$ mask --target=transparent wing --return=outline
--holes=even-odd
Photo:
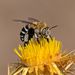
[[[12,20],[14,21],[23,23],[30,24],[36,25],[31,22],[26,21],[22,20]]]
[[[12,20],[17,22],[26,23],[32,24],[34,23],[22,20]]]
[[[41,22],[39,20],[29,17],[27,18],[32,22],[36,21],[34,22]]]

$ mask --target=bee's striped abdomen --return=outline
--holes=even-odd
[[[21,32],[20,33],[20,37],[21,41],[24,41],[24,39],[26,32],[24,27],[23,27]]]
[[[25,28],[23,27],[20,33],[20,38],[22,42],[24,42],[24,38],[26,33],[27,33],[29,28],[28,29],[28,25],[26,25]]]
[[[24,47],[26,43],[27,45],[30,39],[31,41],[31,37],[32,39],[34,34],[34,29],[33,28],[29,28],[29,25],[26,25],[25,28],[23,27],[20,33],[20,38],[23,43],[24,41]]]

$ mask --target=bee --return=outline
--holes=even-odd
[[[12,20],[15,21],[23,23],[26,23],[25,27],[23,27],[20,33],[20,38],[23,43],[24,41],[24,47],[26,43],[27,45],[29,43],[29,39],[30,41],[32,37],[33,39],[33,35],[34,37],[38,42],[39,44],[39,38],[43,38],[43,37],[47,39],[48,43],[49,42],[49,38],[51,38],[52,40],[51,33],[51,29],[55,28],[56,26],[57,28],[57,25],[50,28],[45,22],[37,20],[37,19],[32,18],[28,17],[29,20],[34,21],[32,22],[21,20]]]

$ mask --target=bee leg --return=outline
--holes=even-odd
[[[50,36],[48,34],[47,36],[47,42],[49,42],[49,40]]]
[[[52,39],[51,35],[49,36],[48,34],[47,38],[47,42],[49,42],[49,39],[50,37],[52,41]]]
[[[29,43],[28,42],[24,42],[24,46],[27,46],[25,45]]]
[[[29,35],[27,34],[25,34],[24,41],[24,45],[25,47],[27,43],[28,45],[29,40],[28,39]]]
[[[37,35],[36,34],[35,32],[34,36],[36,39],[38,43],[40,43]]]
[[[53,40],[51,36],[50,34],[51,41],[52,40]]]
[[[34,30],[35,29],[31,28],[27,31],[29,32],[25,35],[25,39],[23,40],[25,40],[24,45],[24,47],[26,43],[27,45],[29,43],[29,39],[30,41],[32,37],[33,39],[34,31]]]
[[[40,43],[38,38],[36,38],[38,43]]]

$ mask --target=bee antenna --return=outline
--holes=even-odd
[[[48,30],[54,29],[53,28],[57,27],[57,25],[52,27]]]

